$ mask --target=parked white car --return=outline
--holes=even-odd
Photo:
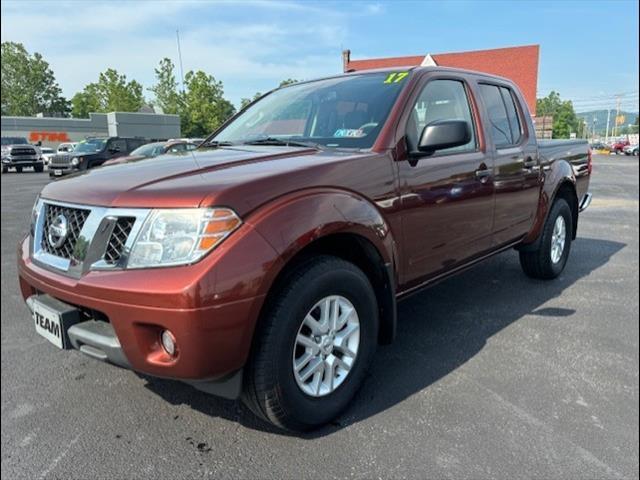
[[[51,159],[56,153],[57,152],[53,149],[48,147],[40,147],[41,156],[42,156],[44,164],[46,167],[48,165]]]
[[[637,156],[638,154],[639,146],[640,145],[637,144],[633,145],[629,145],[624,148],[623,151],[625,155],[633,155]]]
[[[76,147],[79,144],[76,142],[69,142],[67,143],[63,143],[59,144],[57,149],[57,153],[68,153],[74,151]]]

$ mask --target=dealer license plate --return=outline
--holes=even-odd
[[[39,301],[35,298],[33,298],[32,309],[36,332],[48,340],[60,349],[64,349],[63,337],[64,339],[63,323],[61,319],[61,315]]]

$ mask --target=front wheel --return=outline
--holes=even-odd
[[[366,275],[351,263],[332,256],[319,256],[302,263],[289,274],[271,299],[256,334],[252,355],[246,371],[243,400],[256,415],[282,428],[297,431],[305,431],[329,422],[345,409],[361,385],[376,348],[378,327],[378,310],[374,291]]]
[[[16,167],[16,172],[18,173],[22,173],[23,168],[21,167]]]
[[[36,173],[40,173],[44,171],[44,166],[42,165],[36,165],[34,166],[34,170]]]
[[[533,278],[544,279],[554,279],[564,270],[570,252],[573,229],[572,213],[567,201],[559,197],[554,203],[545,224],[541,235],[540,242],[537,249],[532,251],[519,251],[520,263],[526,275]]]

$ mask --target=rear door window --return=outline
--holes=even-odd
[[[520,141],[522,134],[521,124],[519,118],[513,95],[510,89],[504,87],[500,87],[500,90],[506,109],[510,127],[512,140],[512,144],[516,145]]]
[[[517,145],[520,141],[522,137],[522,126],[513,95],[510,89],[500,86],[485,84],[480,84],[480,92],[487,110],[491,129],[491,136],[496,148],[504,148]]]
[[[509,122],[505,105],[498,87],[494,85],[480,84],[480,91],[488,114],[491,130],[491,136],[496,148],[503,148],[512,144],[511,128]]]

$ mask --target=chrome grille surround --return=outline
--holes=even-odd
[[[124,268],[134,242],[146,218],[151,210],[139,208],[112,208],[73,204],[43,199],[39,199],[35,208],[37,214],[30,242],[30,253],[33,261],[44,268],[76,278],[91,270],[114,270]],[[76,210],[87,212],[74,241],[62,251],[67,242],[57,250],[43,247],[47,239],[47,212],[53,211],[72,212]],[[123,224],[123,219],[127,219],[127,224]]]

